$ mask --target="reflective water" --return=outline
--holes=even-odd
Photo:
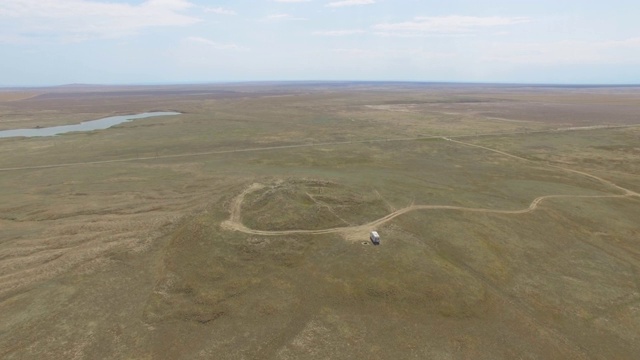
[[[17,129],[0,131],[0,138],[17,137],[37,137],[52,136],[70,132],[87,131],[106,129],[113,126],[129,121],[139,119],[158,116],[178,115],[181,113],[175,112],[149,112],[139,114],[115,116],[89,121],[83,122],[79,124],[58,126],[45,128],[21,129]]]

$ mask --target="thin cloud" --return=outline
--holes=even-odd
[[[20,35],[8,34],[0,34],[0,44],[24,44],[31,43],[32,39],[28,37]]]
[[[313,35],[324,36],[346,36],[365,33],[365,31],[363,30],[357,29],[354,29],[350,30],[339,30],[321,31],[317,31],[312,33]]]
[[[200,37],[188,37],[184,40],[191,43],[201,44],[219,50],[227,50],[244,51],[249,50],[234,43],[220,43],[206,38]]]
[[[282,3],[298,3],[309,2],[312,0],[273,0],[271,1]]]
[[[349,6],[366,5],[373,4],[377,1],[373,0],[344,0],[340,1],[336,1],[326,4],[327,7],[344,7]]]
[[[208,13],[214,13],[220,15],[237,15],[237,12],[233,10],[221,7],[218,7],[214,8],[205,8],[204,11]]]
[[[283,21],[304,20],[309,20],[306,18],[300,17],[296,17],[290,14],[284,13],[281,13],[277,14],[273,14],[269,15],[264,18],[263,17],[263,21],[275,22],[279,21]]]
[[[383,23],[374,25],[373,29],[380,35],[399,36],[413,36],[436,35],[450,34],[454,35],[471,34],[485,28],[488,28],[513,25],[530,22],[530,18],[524,17],[484,17],[462,16],[443,16],[439,17],[417,17],[410,21],[395,23]]]
[[[382,48],[376,49],[350,48],[335,48],[330,50],[337,55],[338,55],[350,58],[364,58],[369,60],[376,59],[390,60],[411,58],[418,62],[423,61],[427,61],[431,63],[440,63],[444,61],[448,61],[456,56],[456,54],[451,53],[426,51],[421,49],[406,48],[402,49],[386,49]]]
[[[501,62],[517,64],[524,64],[555,65],[562,64],[566,65],[589,64],[634,64],[640,61],[640,37],[620,40],[595,41],[591,42],[585,41],[564,41],[545,43],[493,43],[486,47],[488,54],[482,57],[482,60],[492,62]]]
[[[336,48],[331,50],[332,52],[339,55],[344,56],[356,58],[372,58],[381,57],[384,55],[379,52],[367,49],[355,48]]]
[[[137,5],[118,3],[99,2],[90,0],[1,0],[0,5],[0,18],[3,23],[9,24],[10,34],[4,34],[15,38],[24,37],[35,40],[74,41],[82,41],[95,38],[117,38],[137,33],[147,28],[191,25],[201,20],[197,18],[184,13],[195,5],[185,0],[147,0]]]

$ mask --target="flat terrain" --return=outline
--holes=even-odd
[[[144,87],[79,86],[0,91],[0,130],[70,124],[112,115],[156,111],[179,111],[183,115],[141,119],[104,130],[42,138],[0,138],[0,358],[7,359],[199,359],[637,359],[640,342],[640,88],[372,83],[248,83],[244,84]],[[371,229],[381,233],[381,246],[373,246],[367,239]]]

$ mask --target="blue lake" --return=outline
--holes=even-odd
[[[178,112],[149,112],[140,114],[115,116],[89,121],[83,122],[79,124],[58,126],[45,128],[19,129],[8,130],[0,131],[0,138],[19,137],[41,137],[52,136],[72,132],[88,131],[106,129],[119,124],[133,120],[159,116],[180,115]]]

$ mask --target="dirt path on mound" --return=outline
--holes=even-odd
[[[563,167],[557,165],[547,164],[549,166],[565,171],[585,176],[593,179],[623,192],[623,194],[599,195],[546,195],[535,198],[527,208],[515,210],[476,208],[445,205],[411,205],[393,212],[383,217],[368,223],[360,225],[340,227],[317,230],[257,230],[246,227],[241,220],[241,207],[245,196],[254,191],[264,188],[264,185],[257,183],[252,184],[232,201],[230,218],[221,224],[224,229],[243,232],[249,234],[268,236],[278,236],[296,234],[307,234],[312,235],[336,233],[342,234],[348,240],[355,240],[362,239],[363,234],[375,229],[397,217],[413,211],[424,210],[446,210],[498,214],[525,214],[536,210],[544,200],[556,198],[615,198],[640,197],[640,194],[620,186],[610,181],[588,173]],[[482,146],[445,138],[447,140],[467,146],[475,147],[527,162],[537,163],[534,161],[498,150]]]
[[[246,227],[240,220],[240,216],[239,211],[245,195],[251,192],[247,189],[235,199],[231,217],[222,223],[223,228],[229,230],[238,231],[250,234],[259,235],[272,236],[298,234],[321,234],[340,233],[350,238],[350,234],[357,233],[361,239],[363,231],[367,233],[373,229],[377,228],[397,217],[413,211],[422,210],[447,210],[499,214],[525,214],[536,210],[543,200],[554,198],[624,198],[633,195],[546,195],[535,198],[527,208],[515,210],[509,210],[477,208],[443,205],[413,205],[400,209],[374,221],[365,224],[354,226],[332,228],[317,230],[257,230]]]
[[[233,201],[231,205],[231,213],[229,221],[233,223],[241,223],[241,206],[245,196],[250,193],[261,189],[265,187],[263,184],[254,183],[246,189],[237,197]]]

